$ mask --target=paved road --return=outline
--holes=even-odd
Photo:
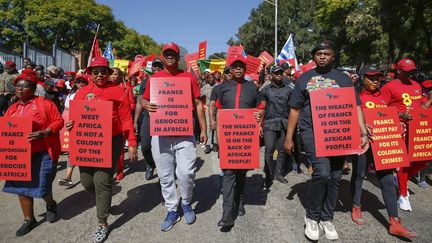
[[[307,174],[288,174],[289,185],[284,185],[276,182],[268,194],[261,190],[262,172],[257,170],[248,173],[246,189],[246,215],[237,219],[235,226],[230,232],[221,232],[216,225],[221,216],[222,195],[220,193],[220,179],[217,158],[214,153],[206,156],[200,147],[197,154],[200,158],[197,162],[198,168],[193,205],[197,214],[197,221],[192,225],[187,225],[181,220],[170,232],[161,232],[158,226],[166,214],[157,179],[146,181],[143,161],[128,166],[126,178],[115,186],[110,221],[112,231],[107,242],[308,242],[304,236],[304,207],[306,200]],[[72,178],[77,185],[68,189],[54,184],[54,196],[58,203],[59,221],[51,224],[44,220],[45,206],[42,200],[35,200],[35,215],[41,224],[29,234],[19,238],[15,237],[15,232],[22,223],[22,214],[16,196],[0,192],[1,209],[0,232],[0,242],[91,242],[96,223],[94,201],[78,182],[79,178],[77,170]],[[363,194],[364,216],[367,223],[363,226],[354,225],[350,218],[350,204],[348,176],[344,176],[341,186],[334,222],[339,233],[340,242],[404,242],[387,234],[387,217],[380,191],[377,187],[377,182],[373,175],[365,181]],[[421,190],[411,182],[411,201],[414,213],[399,212],[404,223],[420,235],[414,242],[432,242],[431,218],[432,214],[432,190]],[[64,176],[66,156],[62,156],[56,180]],[[329,242],[321,233],[320,242]],[[0,181],[2,187],[5,182]]]

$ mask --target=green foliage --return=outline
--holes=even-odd
[[[329,40],[335,42],[338,53],[338,64],[342,65],[359,66],[363,63],[372,63],[387,66],[404,57],[412,57],[424,71],[432,71],[432,1],[428,0],[311,0],[304,1],[295,0],[279,0],[278,29],[278,53],[288,37],[289,33],[293,33],[297,57],[304,62],[311,58],[309,52],[318,41]],[[274,6],[264,1],[257,8],[252,10],[248,21],[240,27],[237,34],[238,40],[232,38],[228,41],[228,45],[235,45],[242,44],[248,54],[257,55],[264,50],[274,53]]]
[[[134,30],[126,27],[122,22],[115,19],[112,13],[111,8],[105,5],[98,4],[93,0],[76,0],[72,1],[56,0],[0,0],[0,45],[4,48],[17,51],[22,50],[22,43],[28,40],[29,44],[45,50],[50,50],[57,37],[57,43],[62,47],[68,50],[90,50],[93,38],[98,24],[101,25],[98,36],[101,49],[104,49],[106,44],[111,40],[119,55],[125,58],[132,58],[137,54],[146,54],[154,52],[160,52],[161,46],[146,35],[141,35]]]
[[[279,0],[278,3],[278,54],[286,41],[290,33],[294,33],[294,40],[296,48],[296,52],[299,59],[307,61],[311,58],[310,51],[320,37],[318,30],[313,21],[313,17],[316,11],[316,0],[307,1],[297,0]],[[275,25],[274,18],[275,10],[273,5],[263,1],[257,8],[252,10],[248,21],[240,27],[237,34],[238,40],[230,39],[228,42],[229,45],[243,45],[247,54],[257,56],[264,50],[274,54],[274,29]]]

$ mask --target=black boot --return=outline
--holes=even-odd
[[[219,151],[219,147],[218,144],[214,144],[212,149],[214,153],[215,152],[218,152]]]
[[[218,222],[218,226],[226,227],[230,227],[234,225],[234,222],[231,212],[227,211],[223,211],[222,219]]]
[[[52,223],[56,221],[57,219],[57,204],[55,201],[54,204],[45,206],[47,210],[46,214],[46,218],[49,223]]]
[[[242,199],[240,199],[238,207],[238,216],[243,216],[247,213],[246,212],[244,205],[244,200]]]
[[[278,181],[283,184],[287,184],[288,182],[288,180],[282,176],[280,175],[276,175],[274,179]]]

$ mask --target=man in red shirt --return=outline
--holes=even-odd
[[[414,118],[412,116],[409,112],[413,109],[429,108],[426,106],[430,106],[430,102],[426,102],[427,98],[422,95],[422,88],[420,84],[410,78],[410,77],[414,75],[417,69],[413,60],[409,59],[402,59],[397,64],[398,79],[393,80],[384,85],[381,91],[382,93],[382,99],[386,102],[388,106],[393,106],[397,108],[403,129],[405,138],[407,124]],[[398,172],[398,180],[400,193],[400,197],[398,201],[399,207],[403,210],[408,211],[412,211],[411,205],[410,205],[407,187],[407,183],[410,178],[427,166],[429,162],[416,162],[407,167],[401,168]]]
[[[152,151],[160,181],[162,194],[164,198],[168,213],[161,225],[161,231],[168,231],[181,219],[177,209],[179,202],[175,181],[175,174],[180,183],[179,187],[181,196],[181,204],[183,211],[184,220],[188,225],[194,223],[196,217],[191,205],[192,201],[194,181],[195,177],[196,145],[195,136],[153,136],[151,145]],[[164,65],[164,69],[156,73],[148,80],[141,104],[143,108],[151,113],[157,111],[157,104],[150,103],[150,88],[153,78],[165,77],[166,78],[185,77],[189,78],[191,82],[192,100],[198,115],[198,119],[201,130],[200,139],[202,144],[205,144],[207,140],[206,121],[202,104],[200,98],[200,90],[196,78],[190,73],[179,70],[178,66],[180,58],[180,52],[177,44],[171,42],[164,45],[162,54]]]

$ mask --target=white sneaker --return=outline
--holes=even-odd
[[[412,211],[412,210],[409,199],[408,195],[407,197],[400,196],[398,200],[398,204],[400,209],[406,211]]]
[[[338,238],[338,233],[336,232],[334,224],[330,221],[321,221],[319,224],[320,228],[325,232],[325,237],[330,240],[337,240]]]
[[[306,217],[305,218],[305,234],[310,240],[317,241],[319,238],[319,233],[318,222],[313,220]]]

